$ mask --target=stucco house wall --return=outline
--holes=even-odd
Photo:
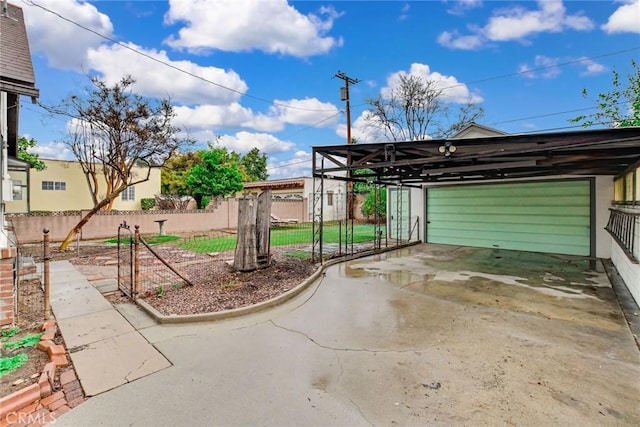
[[[640,264],[631,260],[624,252],[616,242],[612,238],[611,253],[611,260],[619,273],[637,304],[640,306]],[[640,216],[635,216],[634,255],[636,259],[640,259]]]
[[[47,169],[41,171],[31,170],[30,175],[29,190],[30,196],[29,205],[31,212],[48,211],[88,210],[94,207],[87,181],[79,163],[75,161],[43,159]],[[149,180],[135,185],[134,200],[123,200],[122,194],[114,201],[113,210],[141,210],[140,200],[144,198],[152,198],[160,192],[160,168],[152,168]],[[26,212],[25,200],[7,203],[7,213],[13,213]],[[147,168],[134,168],[135,177],[144,177],[147,172]],[[43,190],[43,183],[53,183],[54,189]],[[106,181],[102,181],[102,188],[106,187]],[[17,179],[13,175],[11,179]],[[100,194],[104,196],[104,191]]]
[[[254,194],[262,191],[267,188],[271,190],[273,199],[298,199],[306,201],[306,207],[304,211],[304,221],[309,222],[313,220],[314,187],[314,179],[310,177],[300,177],[287,179],[245,183],[244,189],[236,194],[236,198],[244,194]],[[324,184],[322,199],[324,221],[330,221],[344,219],[346,214],[346,182],[334,179],[324,179]],[[299,212],[282,212],[276,213],[271,207],[273,214],[283,219],[294,219]],[[357,206],[354,209],[356,214],[356,218],[362,218]],[[282,206],[286,209],[286,204]]]

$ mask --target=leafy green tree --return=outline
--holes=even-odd
[[[208,150],[200,151],[199,155],[201,159],[201,163],[195,164],[189,171],[185,179],[186,184],[189,186],[191,195],[194,198],[199,209],[203,209],[203,199],[206,197],[218,197],[233,194],[243,189],[242,180],[242,175],[238,166],[226,149],[209,146]]]
[[[633,71],[627,75],[626,82],[621,81],[619,73],[614,69],[612,73],[612,83],[613,89],[605,93],[601,93],[597,95],[597,112],[590,115],[582,115],[569,120],[570,122],[577,123],[586,128],[595,125],[602,124],[612,127],[625,127],[640,126],[640,68],[636,62],[632,59],[631,63]],[[585,87],[582,92],[583,97],[589,97],[587,89]]]
[[[370,192],[367,195],[361,208],[362,214],[367,218],[377,215],[382,218],[386,218],[386,188],[372,188]]]
[[[17,154],[18,158],[29,163],[30,167],[39,171],[45,170],[46,166],[44,162],[40,159],[38,154],[34,153],[30,153],[29,150],[34,148],[37,144],[36,140],[32,138],[28,139],[25,137],[21,137],[18,139]]]
[[[176,153],[166,162],[161,172],[161,193],[173,196],[187,196],[191,194],[190,187],[186,182],[186,178],[193,166],[202,162],[199,151],[194,152]]]
[[[244,173],[247,182],[256,181],[264,181],[268,179],[267,166],[267,158],[266,154],[260,154],[260,150],[254,146],[248,153],[241,157],[240,161],[240,165]]]

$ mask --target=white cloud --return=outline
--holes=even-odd
[[[234,52],[260,50],[264,52],[304,57],[327,53],[331,49],[342,45],[342,39],[326,36],[327,32],[332,28],[334,20],[340,16],[332,7],[321,7],[317,14],[303,15],[284,0],[219,0],[214,2],[203,0],[169,0],[169,10],[165,16],[165,21],[170,24],[184,22],[185,26],[179,30],[178,35],[170,37],[164,41],[172,47],[202,53],[214,49]]]
[[[455,0],[452,7],[447,10],[447,12],[453,15],[463,15],[466,11],[477,8],[482,6],[482,0]]]
[[[482,47],[485,42],[482,36],[477,34],[467,35],[460,35],[456,30],[452,32],[445,31],[438,36],[437,40],[439,44],[445,47],[464,50],[473,50]]]
[[[595,75],[600,74],[607,71],[607,67],[590,59],[582,57],[580,64],[584,66],[585,70],[580,75]]]
[[[203,130],[215,131],[217,129],[241,128],[261,131],[266,132],[273,132],[282,130],[285,127],[281,120],[276,117],[272,117],[261,114],[256,114],[249,108],[243,107],[239,104],[234,102],[228,105],[202,105],[194,107],[178,106],[173,108],[176,114],[175,124],[191,134],[196,134]]]
[[[300,150],[294,154],[293,158],[280,161],[276,159],[268,159],[267,171],[270,179],[276,179],[296,177],[307,176],[307,177],[312,175],[312,153]]]
[[[74,158],[72,153],[68,146],[62,142],[52,142],[43,144],[39,143],[32,149],[30,149],[30,152],[37,154],[42,158],[46,159],[69,160]]]
[[[519,72],[523,74],[524,77],[534,79],[538,78],[553,79],[561,74],[561,70],[557,66],[560,62],[559,58],[553,58],[542,55],[537,55],[534,59],[533,66],[524,64],[519,67]]]
[[[317,98],[304,98],[306,99],[275,100],[274,105],[270,107],[270,111],[284,122],[293,124],[306,125],[317,127],[326,127],[335,126],[338,122],[340,110],[336,106],[331,103],[319,101]]]
[[[364,110],[351,125],[351,137],[356,139],[358,143],[374,143],[386,140],[383,134],[375,128],[367,125],[366,117],[368,114],[368,110]],[[346,124],[340,124],[336,129],[336,134],[346,142],[347,128]]]
[[[488,42],[525,41],[527,37],[540,33],[550,32],[555,33],[567,30],[585,31],[593,29],[594,23],[587,17],[578,13],[569,16],[561,0],[538,0],[538,9],[530,10],[520,5],[496,10],[484,27],[478,27],[470,26],[471,35],[461,35],[455,31],[441,33],[437,42],[446,47],[460,49],[473,49],[481,47]]]
[[[142,95],[163,98],[170,97],[172,101],[184,104],[200,103],[209,104],[223,104],[235,101],[247,90],[247,85],[236,72],[209,66],[203,67],[189,61],[172,61],[167,55],[165,51],[148,50],[131,43],[122,45],[102,46],[96,49],[90,49],[87,55],[89,66],[100,73],[108,84],[112,84],[121,79],[123,75],[130,74],[136,79],[135,90]],[[204,80],[217,83],[212,84]]]
[[[295,144],[289,141],[283,141],[270,134],[260,133],[254,133],[242,131],[232,135],[221,135],[218,141],[221,146],[239,153],[244,154],[254,148],[258,148],[261,152],[269,154],[288,152],[295,147]]]
[[[504,10],[503,15],[493,16],[485,27],[483,32],[490,41],[505,41],[522,39],[532,34],[544,32],[560,32],[567,28],[577,30],[589,30],[593,28],[593,23],[587,17],[578,15],[567,15],[562,1],[556,0],[538,1],[539,10],[529,10],[519,7]]]
[[[606,24],[601,27],[606,33],[610,34],[627,32],[640,33],[640,0],[623,0],[623,4],[610,16]]]
[[[28,31],[30,48],[34,54],[44,54],[49,65],[56,68],[82,71],[86,63],[87,50],[96,47],[105,42],[103,38],[65,20],[54,14],[34,5],[27,4],[22,6]],[[111,37],[113,33],[113,26],[108,16],[99,12],[96,7],[87,2],[71,0],[40,0],[36,3],[68,19],[107,37]]]
[[[400,80],[400,76],[406,76],[413,75],[418,76],[427,81],[431,81],[435,83],[435,87],[443,90],[442,100],[446,102],[457,103],[465,103],[470,100],[475,103],[484,101],[479,95],[471,93],[468,88],[464,83],[460,83],[454,76],[449,76],[430,70],[429,65],[418,63],[413,63],[408,71],[399,71],[391,74],[387,79],[387,86],[381,90],[382,96],[392,88],[396,88]]]
[[[572,58],[553,58],[542,55],[536,55],[532,64],[523,64],[519,66],[518,72],[522,73],[523,77],[534,79],[542,78],[545,79],[552,79],[558,77],[561,73],[561,69],[558,65],[571,63],[578,67],[582,67],[583,71],[579,74],[582,76],[601,74],[607,70],[605,66],[591,59],[584,57],[578,59]]]
[[[408,11],[409,13],[410,8],[410,4],[409,3],[405,3],[402,7],[401,9],[401,13],[398,18],[398,20],[402,21],[407,19],[409,16]]]

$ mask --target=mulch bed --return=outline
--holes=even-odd
[[[151,305],[164,315],[178,315],[197,314],[215,312],[243,307],[266,301],[288,291],[301,283],[314,273],[317,266],[306,260],[290,257],[275,255],[268,267],[251,272],[237,272],[223,259],[213,259],[208,263],[209,281],[196,283],[192,286],[185,285],[178,288],[163,289],[162,295],[150,293],[144,296],[145,301]]]

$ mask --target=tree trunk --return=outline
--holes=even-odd
[[[256,229],[256,201],[254,197],[244,197],[239,200],[238,215],[238,219],[237,240],[234,257],[234,269],[241,271],[252,271],[258,269],[257,258]]]
[[[256,226],[257,258],[261,267],[264,267],[270,264],[270,256],[269,252],[270,246],[270,235],[271,213],[271,190],[264,190],[258,197],[257,205]]]
[[[92,208],[70,231],[64,240],[60,245],[59,250],[63,251],[67,249],[68,245],[73,241],[77,234],[88,221],[94,215],[104,207],[108,205],[111,201],[118,197],[118,196],[123,190],[113,193]]]

